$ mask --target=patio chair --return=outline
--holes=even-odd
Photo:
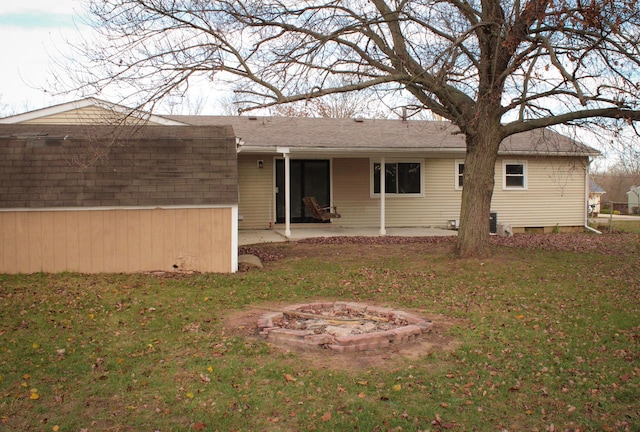
[[[342,216],[337,213],[337,207],[333,206],[320,206],[317,202],[316,197],[304,197],[303,201],[305,205],[309,210],[314,219],[325,221],[329,220],[333,218],[339,218]],[[330,211],[333,209],[333,212]]]

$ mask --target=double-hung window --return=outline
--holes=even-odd
[[[423,193],[422,188],[423,163],[419,161],[386,162],[384,179],[385,183],[385,194],[408,195],[420,195]],[[373,182],[373,195],[379,195],[381,191],[381,162],[373,162],[372,166]]]
[[[503,163],[503,189],[514,189],[527,190],[527,166],[526,161],[522,162],[518,161],[509,161],[505,160]]]
[[[455,163],[455,189],[460,191],[463,187],[464,179],[463,175],[464,173],[464,160],[456,160]]]

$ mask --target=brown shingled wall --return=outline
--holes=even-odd
[[[238,204],[237,163],[234,132],[230,126],[199,127],[149,126],[141,128],[113,128],[102,126],[84,126],[0,125],[0,208],[111,207],[216,205]]]

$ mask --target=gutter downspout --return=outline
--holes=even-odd
[[[585,168],[585,199],[583,207],[584,211],[584,228],[589,231],[593,232],[597,234],[601,234],[603,233],[593,228],[588,225],[588,217],[589,195],[589,168],[592,161],[588,158],[588,162]]]

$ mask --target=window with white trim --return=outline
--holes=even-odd
[[[503,189],[527,189],[527,165],[526,161],[503,161]]]
[[[464,160],[456,160],[455,163],[455,189],[460,191],[463,187],[463,183],[464,177],[463,179],[464,169]]]
[[[393,161],[389,162],[385,162],[385,194],[408,195],[420,195],[423,193],[422,188],[422,181],[423,163],[420,161]],[[381,162],[373,162],[372,167],[372,173],[373,195],[379,195],[381,187],[380,176]]]

